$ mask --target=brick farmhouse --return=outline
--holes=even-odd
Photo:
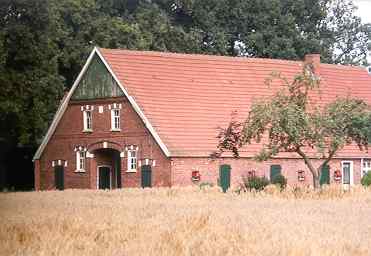
[[[242,177],[252,173],[269,177],[281,172],[292,185],[312,185],[312,176],[302,160],[296,155],[282,153],[272,160],[260,163],[254,161],[252,157],[262,148],[259,144],[248,145],[242,152],[238,160],[227,154],[215,159],[210,156],[216,151],[218,127],[227,127],[233,111],[241,119],[246,117],[251,103],[255,100],[270,96],[280,88],[281,83],[275,82],[268,88],[264,81],[274,72],[280,72],[284,77],[291,78],[302,71],[304,63],[312,63],[316,74],[321,77],[320,96],[316,98],[319,104],[330,102],[338,96],[350,96],[364,99],[371,104],[371,77],[364,68],[324,64],[320,63],[320,55],[307,55],[304,61],[292,61],[254,58],[244,58],[106,49],[94,48],[87,61],[68,94],[64,98],[44,139],[34,157],[35,171],[35,190],[76,188],[99,189],[160,186],[184,186],[199,182],[209,182],[221,185],[225,188],[240,182]],[[363,174],[371,170],[371,155],[350,144],[335,156],[323,172],[321,183],[331,183],[358,184]]]

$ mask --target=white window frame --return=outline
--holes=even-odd
[[[345,164],[349,163],[350,165],[350,184],[348,185],[354,185],[354,174],[353,161],[341,161],[341,168],[342,180],[342,184],[346,185],[348,184],[344,184],[344,174],[343,170],[344,168],[344,164]]]
[[[362,177],[369,172],[371,172],[371,159],[365,158],[366,159],[361,159],[361,177]],[[364,165],[365,163],[369,163],[365,165],[367,166],[365,167]]]
[[[127,152],[127,172],[136,172],[138,167],[138,150],[136,149],[129,149]],[[132,153],[135,152],[135,157],[132,156]]]
[[[92,131],[92,110],[84,110],[83,113],[83,131],[88,131],[88,132]],[[90,113],[90,117],[89,119],[88,112]],[[90,124],[90,128],[89,126]]]
[[[76,172],[85,172],[86,170],[86,151],[84,150],[79,150],[77,151],[76,152]],[[84,155],[81,155],[82,154]]]
[[[115,108],[111,109],[111,131],[121,131],[121,112],[119,108]],[[116,111],[118,112],[118,115],[115,115]]]

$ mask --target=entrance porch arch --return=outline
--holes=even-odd
[[[110,141],[99,141],[88,145],[87,149],[90,153],[94,153],[92,152],[99,149],[111,149],[119,151],[120,153],[123,151],[124,147],[118,143]]]
[[[93,189],[110,189],[121,188],[122,186],[121,160],[121,155],[123,147],[118,143],[113,142],[109,141],[99,141],[88,145],[87,150],[88,152],[87,157],[89,162],[90,180],[90,187]]]

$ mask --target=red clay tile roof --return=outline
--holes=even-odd
[[[252,102],[272,95],[280,86],[279,81],[274,82],[272,86],[268,88],[264,82],[274,72],[280,72],[284,77],[291,78],[302,70],[304,63],[299,61],[276,60],[270,59],[226,57],[205,55],[195,55],[139,51],[99,49],[111,68],[130,95],[134,98],[173,156],[207,156],[216,150],[218,132],[216,127],[225,127],[231,119],[231,111],[237,111],[239,118],[245,118]],[[321,87],[321,96],[318,100],[324,103],[334,99],[338,96],[350,95],[363,98],[371,105],[371,77],[364,68],[322,64],[319,71],[322,80]],[[351,157],[365,155],[349,145],[340,155]],[[246,148],[243,155],[252,156],[260,149],[261,145],[251,145]]]

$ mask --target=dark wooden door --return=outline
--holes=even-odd
[[[320,179],[320,185],[326,184],[330,184],[330,169],[328,165],[326,165],[322,167]]]
[[[151,171],[151,166],[149,165],[143,165],[141,168],[141,184],[143,188],[147,187],[151,187],[152,186],[151,177],[152,176]]]
[[[55,188],[58,190],[63,190],[64,188],[64,167],[62,166],[55,166],[54,171],[55,169]]]
[[[99,167],[99,189],[110,189],[111,187],[111,172],[109,167]]]
[[[279,165],[271,165],[270,170],[270,179],[272,182],[275,177],[276,176],[281,174],[281,166]]]
[[[231,173],[231,169],[230,165],[221,165],[220,168],[220,173],[219,177],[220,181],[220,185],[224,193],[225,192],[226,192],[230,186]]]

